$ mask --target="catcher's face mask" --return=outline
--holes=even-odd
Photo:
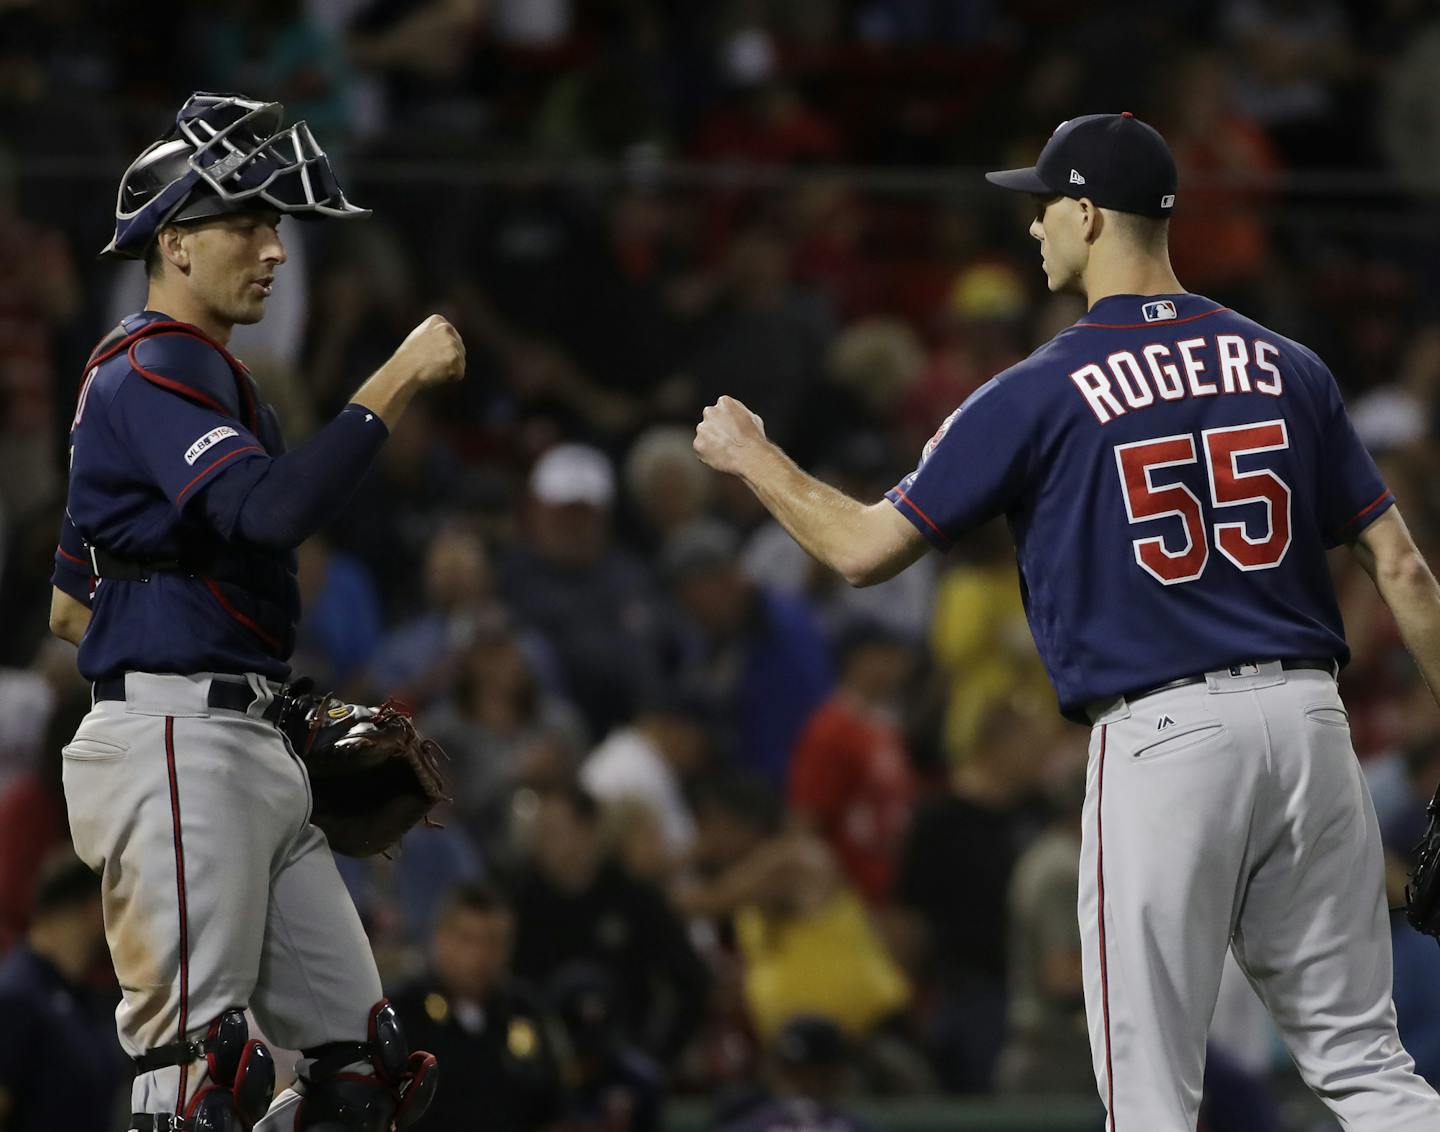
[[[156,233],[165,224],[234,212],[258,205],[301,216],[350,218],[370,213],[347,202],[326,156],[304,121],[282,129],[283,107],[238,96],[195,93],[180,110],[170,133],[146,149],[126,171],[117,195],[115,236],[100,255],[112,258],[141,258]]]

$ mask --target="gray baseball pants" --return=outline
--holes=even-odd
[[[370,1010],[383,994],[367,938],[322,833],[309,822],[309,786],[305,770],[277,729],[261,717],[276,689],[260,676],[243,677],[256,696],[246,713],[208,707],[210,680],[242,678],[128,673],[125,701],[98,701],[64,751],[64,789],[76,853],[101,875],[106,936],[124,999],[116,1011],[120,1042],[129,1055],[200,1035],[229,1006],[249,1006],[265,1035],[283,1048],[299,1049],[334,1041],[365,1041]],[[138,1075],[131,1094],[134,1113],[178,1113],[207,1079],[205,1061]],[[258,1126],[260,1132],[293,1124],[294,1094],[286,1093]]]
[[[1095,706],[1089,758],[1079,901],[1087,1011],[1096,1079],[1108,1110],[1108,1132],[1190,1132],[1197,1126],[1206,1042],[1227,946],[1267,1006],[1305,1080],[1347,1130],[1362,1132],[1440,1131],[1440,1097],[1419,1077],[1397,1034],[1381,842],[1374,809],[1352,747],[1347,715],[1330,674],[1267,663],[1208,673],[1206,682]]]

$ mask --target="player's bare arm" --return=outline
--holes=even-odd
[[[457,330],[441,315],[433,314],[414,329],[386,363],[359,388],[352,401],[374,412],[388,427],[393,428],[415,394],[424,388],[458,380],[463,377],[465,365],[465,347]]]
[[[763,420],[738,400],[725,396],[705,410],[694,441],[695,452],[713,469],[740,477],[768,510],[809,554],[856,586],[874,585],[892,578],[921,557],[929,544],[887,500],[867,505],[806,473],[764,434]]]
[[[57,587],[52,587],[52,601],[49,619],[49,627],[52,634],[61,639],[78,646],[91,619],[91,612],[88,606]]]
[[[1440,700],[1440,587],[1416,545],[1397,507],[1393,507],[1363,531],[1351,548],[1372,579],[1395,618],[1402,637],[1433,694]]]

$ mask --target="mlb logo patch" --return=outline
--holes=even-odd
[[[1175,319],[1177,315],[1175,304],[1169,299],[1145,303],[1142,307],[1143,318],[1148,323]]]
[[[184,458],[187,464],[193,466],[196,461],[203,453],[216,444],[225,439],[238,436],[236,430],[227,426],[222,426],[214,429],[200,437],[185,451]]]

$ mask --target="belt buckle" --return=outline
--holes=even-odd
[[[1228,669],[1230,677],[1241,677],[1258,675],[1260,670],[1260,665],[1255,662],[1244,662],[1230,665]]]

